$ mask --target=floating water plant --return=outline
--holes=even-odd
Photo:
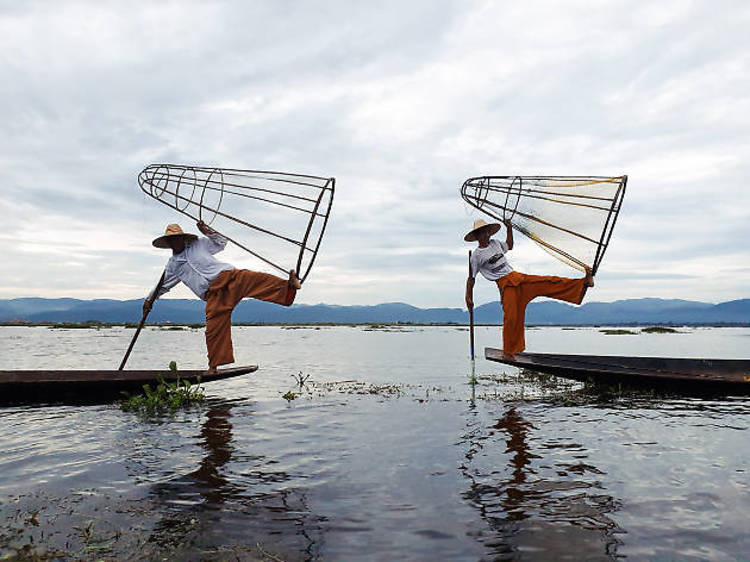
[[[283,398],[289,402],[296,399],[299,395],[298,394],[291,391],[287,391],[286,393],[282,395],[282,399]]]
[[[148,414],[169,411],[174,411],[181,408],[188,407],[203,402],[206,397],[200,383],[200,376],[197,385],[193,385],[187,380],[182,380],[178,377],[174,382],[166,382],[161,375],[155,388],[148,384],[143,386],[143,394],[133,395],[125,394],[126,398],[120,401],[120,406],[123,411],[135,412]],[[170,372],[177,374],[177,364],[174,360],[169,363]]]
[[[404,393],[404,389],[407,387],[415,389],[420,387],[414,385],[396,384],[375,384],[352,380],[320,383],[314,383],[315,390],[322,396],[331,392],[336,392],[344,394],[361,395],[400,396]]]

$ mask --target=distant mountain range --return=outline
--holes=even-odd
[[[716,304],[672,299],[645,298],[610,302],[591,302],[578,307],[555,301],[532,302],[527,309],[526,324],[533,325],[704,324],[750,325],[750,299],[737,300]],[[304,323],[369,323],[468,324],[468,312],[458,308],[419,308],[403,303],[386,303],[370,306],[308,305],[296,304],[289,308],[254,300],[245,300],[234,310],[233,323],[299,324]],[[43,323],[80,322],[131,323],[140,321],[142,300],[123,301],[102,299],[93,300],[28,298],[0,300],[0,323],[17,322]],[[148,319],[149,323],[169,322],[178,324],[201,323],[205,321],[203,301],[196,300],[160,299],[155,305]],[[475,307],[475,323],[480,324],[497,324],[501,322],[501,309],[498,301]]]

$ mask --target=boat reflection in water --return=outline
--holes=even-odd
[[[617,509],[618,503],[615,498],[602,492],[598,479],[603,473],[582,460],[583,454],[564,454],[582,452],[580,445],[570,442],[548,442],[539,444],[542,431],[525,419],[518,404],[506,404],[503,414],[496,420],[482,419],[485,413],[478,410],[473,402],[467,412],[467,429],[462,438],[466,451],[461,471],[470,484],[462,496],[477,508],[488,527],[477,531],[476,537],[487,549],[490,556],[545,560],[561,558],[563,554],[573,560],[614,558],[619,544],[616,534],[622,532],[608,515]],[[559,462],[569,455],[572,462]]]
[[[205,453],[196,470],[152,486],[151,501],[161,517],[154,527],[148,541],[154,554],[165,553],[172,559],[194,559],[202,554],[218,554],[275,556],[271,553],[283,553],[284,559],[302,560],[316,557],[321,539],[320,518],[310,512],[304,491],[295,490],[290,482],[294,477],[286,472],[270,470],[275,461],[260,455],[254,457],[243,454],[241,461],[244,473],[232,473],[232,463],[235,452],[233,441],[231,405],[219,404],[208,410],[199,436]],[[248,464],[254,468],[247,472]]]

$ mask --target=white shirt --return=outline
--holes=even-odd
[[[491,238],[488,246],[484,248],[479,247],[472,252],[471,261],[472,276],[476,279],[477,273],[481,272],[484,277],[491,281],[495,281],[513,271],[513,270],[504,254],[508,251],[508,245],[504,242],[499,242]]]
[[[164,281],[155,299],[159,297],[181,282],[188,286],[196,296],[202,299],[211,284],[222,271],[235,269],[232,265],[220,262],[212,256],[223,250],[227,243],[227,239],[218,233],[205,237],[201,237],[194,241],[189,243],[181,253],[172,255],[166,265]],[[147,299],[153,300],[154,290],[152,290]]]

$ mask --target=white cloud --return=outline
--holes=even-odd
[[[538,0],[524,3],[390,2],[373,5],[330,2],[291,5],[285,2],[139,3],[45,2],[5,5],[0,10],[0,120],[4,134],[0,138],[1,201],[6,227],[0,243],[8,268],[0,280],[0,298],[27,296],[140,298],[152,285],[166,256],[149,246],[168,221],[193,226],[139,192],[135,178],[142,166],[159,161],[269,169],[337,176],[337,193],[331,223],[300,301],[348,304],[404,301],[423,306],[461,306],[467,249],[461,237],[474,218],[459,198],[459,186],[469,176],[487,174],[630,174],[628,195],[592,299],[668,296],[719,301],[749,296],[750,271],[737,265],[750,262],[747,175],[750,150],[746,137],[750,102],[749,11],[743,2],[674,2],[634,6],[625,1],[560,3]],[[523,271],[577,275],[526,240],[519,240],[511,262]],[[233,248],[223,258],[239,266],[253,264],[246,253]],[[478,283],[478,301],[497,299],[495,287]]]

